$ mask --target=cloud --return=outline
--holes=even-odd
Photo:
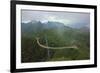
[[[55,21],[63,23],[66,25],[77,23],[83,23],[88,25],[89,23],[90,25],[90,14],[88,13],[84,13],[80,12],[82,13],[77,12],[79,13],[73,12],[61,12],[47,11],[41,11],[27,10],[23,10],[21,11],[22,13],[21,12],[22,22],[33,20],[40,21]]]

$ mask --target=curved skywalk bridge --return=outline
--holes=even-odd
[[[69,46],[57,47],[52,47],[44,45],[39,42],[39,38],[36,38],[37,42],[38,45],[43,48],[50,49],[64,49],[69,48],[78,49],[78,47],[76,46]]]

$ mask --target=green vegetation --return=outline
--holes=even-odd
[[[23,31],[22,29],[21,42],[21,60],[23,63],[30,62],[37,62],[54,61],[63,61],[67,60],[65,61],[72,60],[85,60],[90,58],[90,36],[89,31],[85,31],[80,29],[76,29],[65,26],[60,28],[52,28],[44,29],[43,27],[43,30],[41,26],[39,26],[35,27],[35,23],[34,25],[33,23],[34,26],[30,26],[32,27],[28,29],[28,31],[26,31],[22,25],[22,27]],[[47,48],[43,48],[38,45],[36,39],[37,37],[40,38],[39,42],[44,45],[52,47],[56,47],[71,46],[77,46],[77,49],[73,48],[57,49],[49,49],[49,53]],[[38,27],[39,28],[41,27],[40,31],[39,31]],[[26,29],[28,27],[27,25]],[[25,24],[24,25],[25,27]],[[33,29],[35,30],[32,30]]]

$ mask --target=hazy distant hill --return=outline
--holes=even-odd
[[[30,21],[32,22],[25,23],[21,23],[21,26],[22,32],[36,32],[40,30],[40,31],[46,29],[67,29],[65,30],[69,29],[73,29],[69,26],[65,26],[63,23],[57,22],[48,21],[47,23],[42,23],[39,21]]]
[[[64,28],[65,27],[63,23],[57,22],[53,22],[49,21],[46,23],[42,23],[39,21],[33,21],[35,22],[32,21],[27,23],[22,23],[22,30],[27,30],[28,28],[32,29],[30,28],[36,28],[33,30],[40,28],[41,26],[42,29],[46,29],[59,28]]]
[[[88,24],[84,23],[75,23],[67,25],[72,28],[79,29],[85,27],[89,29],[90,27]]]
[[[31,22],[27,22],[29,23],[23,23],[21,24],[21,28],[22,32],[36,32],[40,30],[41,30],[42,26],[42,23],[40,22],[33,22],[35,23]]]

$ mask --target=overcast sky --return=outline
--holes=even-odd
[[[77,23],[86,24],[88,26],[90,23],[90,14],[88,13],[84,13],[80,12],[82,13],[70,12],[55,12],[45,11],[41,11],[27,10],[22,10],[21,12],[21,16],[22,22],[28,22],[32,20],[41,21],[41,22],[54,21],[64,23],[65,25],[74,24],[72,23]]]

